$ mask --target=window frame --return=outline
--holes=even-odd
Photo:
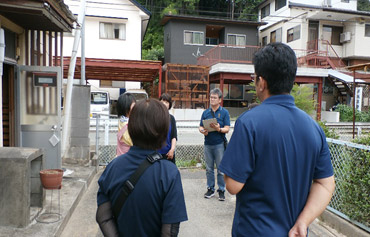
[[[301,25],[299,25],[301,24],[297,25],[293,27],[288,29],[287,32],[287,43],[292,42],[296,40],[299,40],[301,36]],[[289,32],[290,31],[292,30],[292,38],[290,40],[290,36],[291,34]],[[299,29],[299,33],[296,32],[297,29]]]
[[[340,43],[340,33],[341,35],[344,31],[344,27],[343,26],[327,25],[323,25],[323,31],[324,33],[324,28],[329,28],[331,29],[331,33],[330,42],[328,42],[332,45],[342,45],[342,43]],[[341,32],[340,32],[334,29],[341,29]],[[334,40],[334,44],[333,42]]]
[[[262,41],[261,42],[262,46],[266,46],[267,44],[267,36],[263,36],[265,37],[262,37]]]
[[[262,19],[270,15],[271,11],[270,13],[271,9],[270,8],[270,3],[261,8],[261,19]],[[268,13],[266,13],[266,9],[268,9]]]
[[[127,36],[126,23],[109,22],[107,22],[101,21],[103,22],[99,22],[99,39],[110,40],[124,40],[124,42],[127,38]],[[112,38],[106,37],[102,37],[101,26],[101,24],[108,24],[112,25],[113,32],[113,36]],[[115,30],[114,26],[116,25],[120,25],[124,26],[124,38],[120,39],[122,38],[117,38],[113,37],[115,36],[114,30]]]
[[[205,35],[203,31],[196,31],[188,30],[184,30],[184,34],[182,35],[184,35],[183,42],[184,40],[184,45],[198,45],[200,46],[205,44],[205,37],[204,37]],[[201,40],[202,38],[202,43],[195,43],[193,42],[194,40],[194,33],[200,33],[202,35]],[[186,37],[185,38],[186,33],[192,33],[192,41],[191,43],[188,43],[185,41]]]
[[[205,45],[208,46],[215,46],[219,45],[219,38],[206,37],[206,40]],[[214,44],[207,43],[207,38],[209,40],[214,39],[212,40],[217,40],[217,42],[218,43]]]
[[[370,37],[370,24],[365,24],[364,36],[366,37]]]
[[[287,5],[287,1],[286,0],[275,0],[275,11],[277,11],[282,8],[286,6]],[[284,1],[284,5],[280,5],[280,8],[278,4],[280,1],[280,3],[283,2]]]
[[[234,44],[231,46],[228,47],[242,47],[246,46],[246,34],[242,34],[228,33],[227,36],[227,45],[232,45],[229,42],[229,36],[236,36],[235,41],[236,41],[235,44]],[[236,43],[237,41],[237,37],[244,37],[244,45],[237,45]]]

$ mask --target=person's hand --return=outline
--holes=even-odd
[[[291,237],[306,237],[307,235],[307,228],[308,228],[306,224],[302,223],[295,223],[295,224],[291,229],[288,236]]]
[[[203,128],[204,129],[199,130],[200,132],[201,133],[206,136],[208,135],[208,130],[207,130]]]
[[[174,151],[175,150],[170,149],[172,150],[168,150],[170,151],[166,154],[168,159],[172,160],[173,159]]]
[[[220,124],[218,123],[212,123],[211,122],[210,127],[215,129],[217,131],[221,130],[220,129]]]

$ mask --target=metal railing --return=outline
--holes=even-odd
[[[293,49],[296,54],[298,65],[302,66],[324,68],[331,67],[333,68],[344,67],[345,65],[332,46],[328,41],[324,40],[315,40],[307,43],[307,49]],[[253,55],[260,48],[259,46],[243,45],[245,46],[234,45],[220,44],[206,52],[202,56],[198,57],[197,65],[210,66],[214,65],[218,63],[227,63],[250,64],[252,63]]]
[[[243,45],[245,46],[220,44],[206,52],[203,56],[198,57],[198,65],[209,66],[219,63],[230,63],[251,64],[252,62],[253,56],[256,51],[260,48],[259,46]]]

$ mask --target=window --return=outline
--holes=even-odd
[[[126,26],[125,24],[111,23],[102,23],[101,21],[100,26],[100,38],[105,39],[116,39],[125,40],[126,38]]]
[[[229,45],[244,46],[246,45],[246,35],[234,34],[229,34],[227,35],[228,43]]]
[[[267,36],[264,36],[262,39],[262,46],[266,46],[267,44]]]
[[[323,40],[325,40],[329,42],[330,44],[335,45],[341,45],[340,40],[340,34],[343,33],[343,27],[331,26],[324,25],[323,28]]]
[[[365,24],[365,37],[370,37],[370,24]]]
[[[265,17],[270,15],[270,4],[267,5],[261,9],[261,19]]]
[[[184,44],[190,44],[199,45],[203,45],[204,43],[204,33],[202,32],[188,31],[184,31]]]
[[[347,3],[351,2],[348,0],[341,0],[341,2]]]
[[[297,26],[296,26],[292,28],[288,29],[287,34],[287,42],[290,42],[295,40],[300,39],[300,30],[301,26],[299,25]]]
[[[286,0],[275,0],[275,11],[276,11],[285,6],[286,4]]]
[[[276,30],[272,32],[271,32],[270,36],[270,40],[271,44],[273,42],[282,42],[282,28],[280,28]]]
[[[218,38],[214,38],[206,37],[206,45],[218,45],[219,39]]]

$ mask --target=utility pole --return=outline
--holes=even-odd
[[[234,10],[235,0],[231,0],[231,6],[232,4],[231,9],[231,18],[233,21],[234,17]]]

